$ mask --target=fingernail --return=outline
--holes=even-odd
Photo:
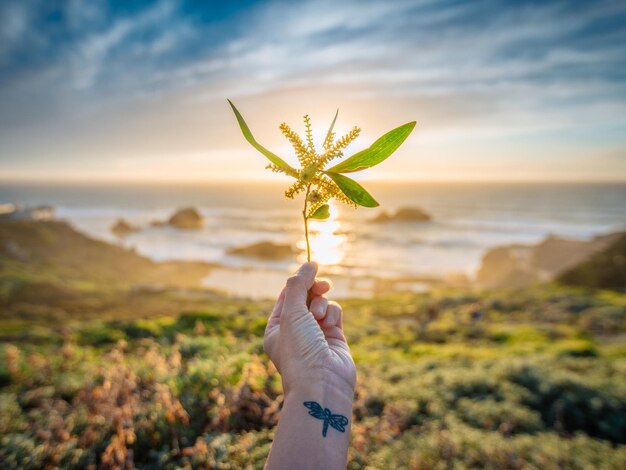
[[[325,278],[320,278],[316,279],[316,282],[321,283],[325,283],[331,288],[332,288],[332,284],[330,280]]]
[[[316,271],[318,266],[316,262],[306,262],[300,267],[299,272],[312,271]]]

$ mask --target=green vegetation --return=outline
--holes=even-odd
[[[130,252],[85,238],[62,223],[17,222],[0,224],[0,460],[2,468],[119,468],[131,464],[141,468],[263,468],[282,402],[280,378],[262,351],[262,334],[272,303],[235,300],[193,285],[209,267],[201,264],[155,264]],[[551,469],[626,468],[626,296],[619,292],[545,285],[525,290],[480,293],[448,290],[344,301],[345,325],[359,371],[349,469],[431,469],[446,468]]]
[[[626,463],[626,347],[623,338],[626,322],[626,298],[615,293],[545,287],[539,289],[483,294],[444,291],[427,294],[406,294],[345,302],[346,325],[359,371],[349,468],[623,468]],[[201,309],[148,318],[79,323],[61,327],[50,324],[21,330],[4,317],[2,330],[5,340],[0,348],[0,460],[9,468],[118,466],[131,461],[139,467],[261,468],[268,452],[282,400],[280,378],[262,352],[262,331],[272,303],[236,301],[216,297]]]

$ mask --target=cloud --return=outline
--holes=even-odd
[[[221,5],[165,0],[145,6],[116,6],[105,2],[73,0],[55,8],[37,0],[3,4],[0,10],[0,101],[0,162],[18,155],[23,159],[62,158],[78,159],[92,146],[104,145],[113,154],[136,160],[160,147],[196,154],[204,145],[222,146],[223,135],[234,135],[217,113],[227,112],[223,100],[228,96],[246,104],[254,119],[273,105],[291,114],[325,112],[338,104],[348,111],[343,115],[378,133],[383,122],[419,118],[423,139],[441,144],[450,140],[449,152],[459,150],[457,143],[472,135],[483,141],[522,136],[539,140],[546,132],[561,136],[562,154],[569,148],[566,140],[595,142],[599,153],[626,147],[625,139],[614,132],[605,144],[594,138],[607,126],[626,131],[626,50],[626,7],[620,2],[513,2],[490,0],[480,2],[402,1],[270,1],[240,8],[235,1]],[[185,123],[176,134],[164,132],[176,123]]]
[[[0,57],[5,58],[25,31],[28,20],[28,11],[23,4],[5,4],[0,11],[1,12],[2,22],[2,28],[0,28]]]
[[[150,8],[131,18],[124,18],[116,21],[104,31],[87,36],[78,46],[72,55],[70,61],[74,84],[79,90],[93,88],[109,63],[116,64],[116,59],[112,55],[116,48],[126,48],[124,42],[134,35],[144,33],[153,28],[159,28],[166,32],[158,35],[141,47],[140,55],[144,57],[162,53],[173,47],[173,39],[167,32],[167,21],[174,10],[173,2],[166,0],[162,0]]]
[[[550,2],[529,8],[509,8],[506,3],[497,8],[492,1],[477,7],[472,4],[442,8],[439,3],[417,2],[343,2],[335,8],[333,2],[315,2],[273,5],[249,20],[245,36],[234,38],[213,52],[206,60],[193,63],[172,74],[173,80],[182,76],[188,86],[222,81],[224,94],[252,96],[290,87],[341,86],[352,89],[355,96],[449,97],[450,105],[479,94],[486,101],[485,110],[491,114],[496,107],[503,116],[521,113],[553,113],[562,108],[564,100],[571,99],[570,106],[582,101],[578,107],[583,110],[590,102],[610,104],[619,95],[625,95],[624,82],[613,72],[624,57],[624,50],[611,43],[598,42],[597,36],[606,33],[586,31],[594,21],[603,21],[617,10],[624,15],[625,8],[599,8],[575,14],[560,3]],[[615,118],[614,114],[608,113],[603,119]],[[215,94],[213,86],[205,97]],[[558,120],[569,121],[567,115]]]

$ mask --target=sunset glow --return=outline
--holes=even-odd
[[[336,203],[329,202],[331,216],[326,220],[322,222],[313,221],[311,224],[311,236],[312,258],[316,260],[320,265],[325,266],[341,265],[345,254],[347,239],[347,235],[338,218]]]

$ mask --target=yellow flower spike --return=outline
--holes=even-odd
[[[343,155],[343,150],[354,140],[360,135],[361,129],[355,126],[349,133],[345,135],[339,140],[335,143],[331,145],[329,149],[320,157],[320,162],[324,165],[333,159],[339,157]]]
[[[286,123],[282,123],[279,128],[285,137],[290,141],[298,159],[303,166],[307,160],[308,149],[307,151],[302,140]]]
[[[332,147],[335,135],[335,133],[333,132],[329,132],[331,133],[328,133],[323,145],[323,149],[326,151],[327,151]]]
[[[298,180],[289,187],[285,192],[285,197],[290,199],[294,199],[296,195],[305,190],[306,186],[306,185],[303,181],[299,180]]]
[[[306,135],[308,147],[308,149],[311,153],[315,153],[314,144],[312,138],[312,132],[311,128],[310,119],[308,115],[304,115],[304,120],[306,128]]]

